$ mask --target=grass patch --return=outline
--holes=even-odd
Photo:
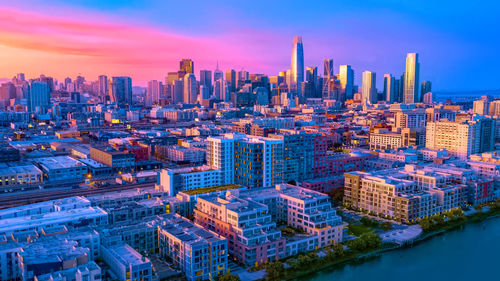
[[[366,226],[362,224],[356,224],[350,223],[348,226],[348,232],[350,235],[354,235],[358,237],[364,233],[372,232],[373,230],[369,227]]]

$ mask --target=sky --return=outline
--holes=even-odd
[[[355,82],[360,84],[362,71],[369,70],[377,73],[377,88],[382,89],[383,73],[390,73],[398,77],[404,72],[406,52],[419,52],[421,68],[420,79],[432,81],[434,91],[467,91],[500,89],[500,16],[500,4],[495,1],[403,1],[399,0],[305,1],[218,1],[157,0],[145,1],[88,0],[84,1],[0,0],[0,78],[9,78],[20,72],[31,78],[44,74],[61,80],[81,74],[88,80],[96,80],[98,75],[119,76],[131,76],[135,85],[144,85],[150,80],[164,80],[168,71],[177,71],[180,58],[192,58],[195,63],[195,75],[202,69],[215,69],[217,61],[221,70],[233,69],[274,75],[289,68],[293,36],[298,35],[303,37],[305,66],[317,66],[321,74],[323,58],[333,58],[336,74],[340,64],[350,64],[355,72]]]

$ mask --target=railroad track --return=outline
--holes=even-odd
[[[139,184],[115,185],[102,188],[90,189],[72,189],[52,191],[49,190],[35,193],[25,194],[16,194],[5,196],[0,197],[0,209],[4,209],[14,207],[40,202],[57,199],[75,196],[86,196],[90,195],[107,193],[138,188],[153,187],[155,183],[141,183]]]

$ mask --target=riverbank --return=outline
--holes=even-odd
[[[319,259],[317,262],[299,270],[295,270],[291,268],[287,269],[281,279],[284,280],[300,280],[305,277],[325,271],[330,271],[341,268],[347,265],[354,265],[361,264],[367,261],[382,255],[383,253],[403,248],[421,243],[431,238],[447,232],[461,227],[467,224],[480,222],[489,219],[500,217],[500,208],[491,206],[486,212],[477,212],[468,216],[463,219],[458,219],[453,221],[449,221],[425,233],[416,239],[411,244],[402,246],[395,244],[385,244],[380,248],[360,252],[354,251],[346,251],[344,256],[331,260],[326,260],[326,258]]]

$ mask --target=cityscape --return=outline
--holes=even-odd
[[[490,89],[470,88],[457,78],[444,78],[427,68],[435,62],[418,48],[398,50],[406,55],[390,55],[398,72],[378,72],[379,67],[362,68],[330,53],[318,53],[311,32],[297,32],[263,51],[265,57],[284,45],[287,62],[261,67],[261,58],[233,58],[239,52],[213,52],[211,43],[187,37],[172,39],[171,55],[184,51],[157,76],[137,66],[124,76],[122,70],[73,61],[64,54],[59,62],[36,60],[31,52],[51,52],[50,48],[60,48],[71,56],[93,57],[93,44],[77,50],[34,38],[52,27],[56,30],[88,29],[82,22],[23,11],[18,7],[0,7],[4,26],[0,26],[0,47],[7,55],[0,55],[0,97],[0,280],[33,281],[53,281],[272,280],[422,280],[455,280],[492,279],[500,229],[500,85]],[[102,36],[114,38],[148,34],[147,27],[130,28],[130,36],[116,24],[110,31],[102,29]],[[11,59],[10,48],[26,49],[26,57],[34,67],[18,72],[23,63]],[[142,57],[118,45],[116,53],[133,61]],[[320,64],[310,64],[308,57],[322,57]],[[447,87],[444,82],[455,79],[459,85]],[[103,53],[97,56],[103,61],[114,55]],[[68,43],[86,36],[67,36]],[[470,265],[470,259],[479,255],[478,264]],[[22,45],[23,36],[31,37]]]

